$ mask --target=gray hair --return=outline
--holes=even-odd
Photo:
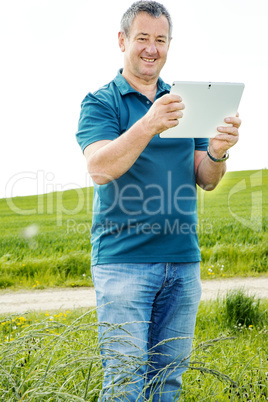
[[[121,20],[121,30],[128,38],[130,31],[134,19],[139,13],[144,12],[155,18],[160,18],[163,14],[167,19],[169,23],[169,35],[171,39],[172,33],[172,22],[171,17],[169,13],[165,7],[161,4],[155,1],[139,0],[131,5],[127,11],[124,14]]]

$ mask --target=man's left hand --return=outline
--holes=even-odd
[[[216,128],[220,134],[217,134],[216,137],[210,139],[209,144],[209,148],[212,155],[216,158],[222,158],[225,154],[227,150],[236,144],[239,138],[239,132],[238,130],[241,124],[241,120],[239,118],[239,114],[237,113],[236,117],[227,117],[225,120],[226,123],[231,124],[228,126],[223,126]]]

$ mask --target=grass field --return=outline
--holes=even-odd
[[[52,401],[84,401],[97,402],[102,380],[102,371],[97,339],[96,310],[88,311],[79,310],[35,313],[20,316],[0,317],[0,400],[9,401],[29,401],[33,402]],[[252,296],[247,296],[241,292],[237,294],[229,294],[226,298],[211,302],[202,302],[199,309],[190,368],[184,376],[184,388],[179,401],[184,402],[268,401],[268,374],[267,343],[268,327],[267,301],[260,301]],[[120,370],[128,371],[128,364],[142,364],[138,361],[132,362],[121,356],[124,361]],[[237,305],[242,306],[238,312]],[[130,376],[126,381],[132,381]],[[125,390],[122,386],[122,396]]]
[[[102,379],[102,371],[97,339],[96,311],[53,311],[0,317],[0,400],[13,401],[97,401]],[[90,269],[90,231],[92,212],[92,188],[43,195],[0,200],[1,231],[0,240],[0,288],[42,288],[51,286],[91,286]],[[263,401],[268,400],[267,382],[268,378],[267,340],[268,336],[268,302],[244,295],[242,291],[213,302],[200,302],[193,348],[191,368],[185,373],[184,386],[180,401],[189,402]],[[202,278],[213,278],[267,275],[268,170],[260,171],[228,172],[217,189],[211,193],[199,191],[198,211],[199,215],[199,236],[202,255]]]
[[[92,188],[86,188],[42,195],[0,200],[0,288],[41,288],[59,286],[87,286],[92,284],[90,274],[90,231],[92,212]],[[248,276],[267,275],[268,219],[268,170],[252,171],[228,172],[216,190],[212,192],[199,191],[198,211],[199,215],[199,236],[202,255],[202,278],[217,278],[237,276]]]

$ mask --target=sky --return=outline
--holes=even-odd
[[[0,0],[0,49],[1,53],[0,84],[0,198],[39,194],[89,186],[91,182],[86,170],[85,160],[75,138],[82,100],[88,92],[92,92],[112,80],[123,65],[123,55],[119,49],[117,39],[121,16],[133,2],[128,0],[99,0]],[[174,26],[173,37],[166,65],[160,76],[171,85],[173,81],[203,81],[244,82],[245,88],[239,109],[242,121],[239,143],[231,149],[228,170],[258,170],[268,167],[267,149],[267,103],[268,83],[267,79],[268,63],[267,41],[268,33],[268,15],[267,0],[187,0],[162,0],[172,16]]]

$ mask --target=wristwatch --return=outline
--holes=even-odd
[[[228,149],[222,158],[214,158],[209,151],[209,146],[207,149],[207,154],[212,161],[217,162],[222,162],[226,161],[229,157],[229,153]]]

